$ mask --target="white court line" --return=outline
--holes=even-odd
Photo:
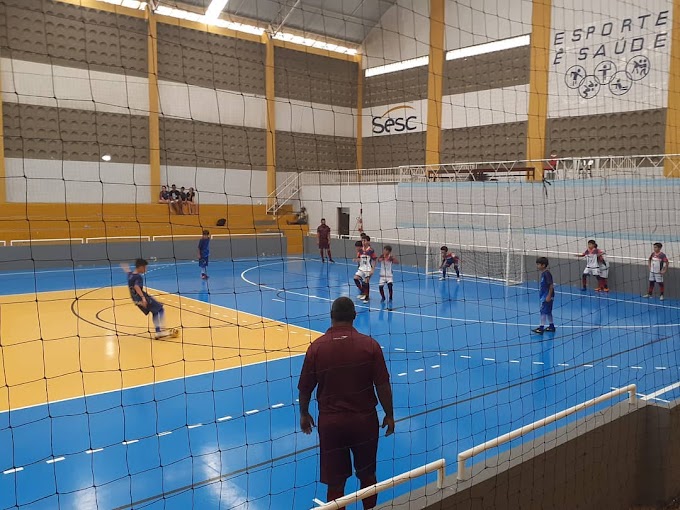
[[[546,363],[538,361],[533,361],[532,364],[537,365],[543,365]]]
[[[484,358],[484,361],[495,361],[495,359],[493,358]]]
[[[440,368],[440,365],[432,365],[431,368],[436,369],[436,368]]]
[[[232,416],[225,416],[217,419],[217,422],[221,422],[226,421],[232,419]]]
[[[421,368],[419,369],[415,369],[414,372],[419,373],[417,372],[422,372],[425,370]]]
[[[402,376],[406,376],[408,374],[406,373],[398,373],[397,376],[402,377]]]
[[[313,498],[315,499],[311,500],[319,506],[321,506],[325,504],[326,503],[317,498]]]
[[[272,298],[272,301],[281,302],[281,303],[285,303],[285,301],[280,299],[274,298]]]
[[[672,384],[654,392],[641,398],[645,401],[653,399],[671,391],[677,388],[680,388],[680,382],[675,382],[677,383]]]
[[[16,468],[10,469],[3,471],[3,474],[6,475],[15,473],[23,471],[25,469],[22,467],[18,467]]]
[[[200,427],[204,424],[201,423],[197,423],[199,424],[188,425],[187,428],[188,429],[192,429]]]
[[[561,363],[559,364],[558,365],[558,366],[565,367],[571,366],[570,365],[565,363]]]
[[[59,457],[47,460],[46,462],[47,464],[51,464],[63,461],[64,459],[65,461],[65,457],[61,456],[63,457]]]
[[[139,442],[138,438],[133,440],[125,441],[122,442],[123,445],[128,445],[133,444]]]
[[[284,404],[282,403],[278,403],[271,406],[272,409],[276,409],[279,408],[284,407]]]
[[[629,368],[637,370],[641,370],[644,368],[641,366],[632,366]]]
[[[461,355],[460,358],[467,359],[472,359],[472,357],[470,356],[465,355]]]
[[[104,448],[99,448],[97,449],[90,449],[85,451],[85,453],[90,454],[94,454],[100,452],[104,450]]]
[[[259,409],[254,409],[245,412],[245,415],[250,415],[255,414],[259,412]]]
[[[509,363],[520,363],[520,361],[518,360],[510,360]]]
[[[535,325],[531,323],[512,323],[508,321],[496,321],[488,320],[468,319],[452,317],[445,317],[421,313],[407,312],[399,310],[390,310],[390,313],[438,320],[454,322],[477,324],[494,324],[508,326],[525,327],[529,328]],[[249,272],[264,267],[278,265],[282,265],[283,262],[278,261],[272,263],[255,266],[244,270],[241,274],[241,278],[244,282],[257,288],[269,290],[275,292],[283,292],[311,299],[317,299],[330,302],[335,299],[316,296],[310,294],[276,288],[263,284],[259,284],[248,279],[245,275]],[[605,326],[593,324],[573,325],[570,324],[559,326],[564,329],[601,329],[624,330],[634,330],[658,328],[680,327],[680,323],[674,323],[672,324],[628,325],[611,325]],[[355,304],[355,307],[372,311],[381,311],[381,308],[373,308],[369,305],[365,305]],[[609,298],[602,298],[620,302],[637,303]]]
[[[159,433],[158,432],[157,436],[160,437],[172,434],[172,431],[167,431]]]

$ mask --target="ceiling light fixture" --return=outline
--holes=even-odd
[[[375,67],[365,69],[365,77],[370,77],[390,73],[401,71],[418,67],[429,65],[429,57],[427,56],[416,58]]]
[[[500,40],[459,49],[448,51],[446,54],[446,60],[453,60],[505,50],[513,48],[521,47],[530,45],[530,35],[524,35],[522,36]]]
[[[226,6],[229,0],[212,0],[212,1],[205,13],[206,18],[210,19],[214,19],[218,18]]]

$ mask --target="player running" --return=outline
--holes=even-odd
[[[369,282],[374,271],[377,258],[374,251],[370,245],[370,236],[363,237],[361,250],[358,250],[356,261],[360,264],[354,278],[355,284],[361,292],[357,297],[362,300],[368,300],[370,291]]]
[[[449,252],[448,246],[443,246],[440,248],[441,252],[441,257],[442,261],[440,266],[440,270],[442,273],[440,280],[444,281],[447,277],[447,271],[449,267],[453,266],[456,273],[457,281],[460,281],[460,277],[459,264],[460,260],[459,257],[452,252]]]
[[[664,300],[664,292],[665,288],[664,283],[664,276],[668,269],[670,262],[666,254],[661,251],[663,244],[658,242],[653,244],[653,251],[648,260],[650,273],[649,276],[649,284],[647,293],[642,297],[649,298],[653,296],[655,284],[658,283],[660,291],[660,300]]]
[[[384,302],[386,298],[384,291],[384,285],[387,284],[389,296],[389,301],[392,302],[393,298],[393,265],[399,263],[397,259],[392,254],[392,247],[389,245],[385,245],[382,254],[378,259],[381,264],[379,286],[379,290],[381,297],[381,302]]]

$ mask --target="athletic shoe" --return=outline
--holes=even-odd
[[[156,332],[155,334],[155,338],[158,339],[159,339],[167,337],[171,335],[171,331],[167,330],[163,330],[159,332]]]
[[[456,279],[458,284],[459,282],[460,284],[461,279],[462,278],[458,277]]]
[[[660,295],[660,301],[664,301],[664,295]]]
[[[325,263],[327,261],[323,258],[321,259],[322,263]]]
[[[608,287],[604,287],[606,288],[600,289],[604,292],[608,293],[610,291]]]
[[[331,258],[329,258],[329,262],[331,263],[335,263],[335,261]]]
[[[445,277],[441,277],[440,276],[439,281],[443,281],[447,279]]]
[[[547,326],[544,331],[547,332],[555,332],[556,330],[557,329],[553,326]]]
[[[600,288],[602,287],[598,287],[594,289],[596,293],[597,292],[600,292],[604,290],[605,289]]]
[[[588,290],[587,289],[586,287],[582,287],[580,290],[582,291],[580,292],[584,292]]]
[[[532,332],[538,334],[543,334],[545,331],[545,329],[541,327],[537,327],[539,328],[532,329]]]
[[[362,293],[358,295],[357,296],[358,299],[362,299],[366,296]]]
[[[651,294],[645,294],[641,297],[646,298],[651,298]]]

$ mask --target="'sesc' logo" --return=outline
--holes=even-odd
[[[393,132],[397,133],[407,131],[413,131],[419,128],[416,123],[417,117],[414,115],[406,115],[406,111],[402,116],[390,116],[390,113],[400,110],[414,110],[413,107],[406,105],[402,105],[390,109],[381,116],[374,116],[372,119],[372,130],[374,134],[389,133]]]

